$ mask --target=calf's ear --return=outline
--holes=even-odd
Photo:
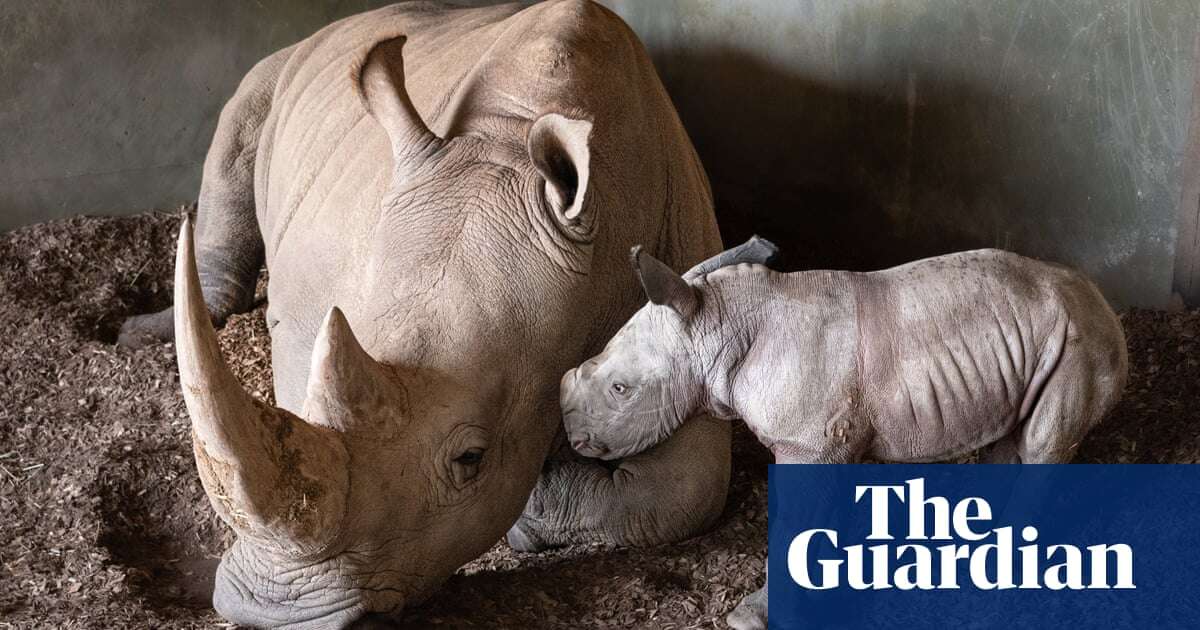
[[[542,116],[533,123],[527,135],[527,150],[532,163],[544,180],[543,192],[547,206],[561,226],[571,235],[582,238],[591,235],[592,218],[585,210],[589,190],[591,121],[572,119],[553,112]]]
[[[631,249],[631,261],[634,269],[650,302],[656,305],[669,307],[684,319],[690,318],[698,306],[698,299],[694,289],[677,273],[664,263],[643,251],[639,244]]]
[[[723,267],[745,263],[766,265],[773,261],[778,254],[778,247],[770,241],[754,234],[749,240],[742,244],[718,254],[698,264],[683,275],[686,280],[694,279],[712,272]]]

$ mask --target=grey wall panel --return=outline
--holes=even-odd
[[[1180,217],[1197,216],[1196,199],[1186,199],[1183,164],[1192,112],[1199,3],[1192,0],[1081,0],[1066,2],[963,0],[606,0],[632,25],[648,46],[712,177],[722,228],[730,242],[760,231],[785,246],[788,267],[874,268],[953,249],[994,245],[1080,267],[1097,279],[1108,296],[1119,305],[1162,306],[1169,299],[1176,256],[1200,270],[1199,254],[1177,248]],[[0,0],[0,229],[76,213],[123,213],[194,200],[204,156],[221,106],[253,62],[344,15],[387,3],[379,0],[131,1]]]
[[[1122,305],[1162,306],[1170,295],[1183,157],[1193,103],[1194,51],[1200,7],[1195,1],[1078,0],[1070,2],[926,0],[660,1],[614,0],[607,2],[635,27],[651,51],[712,178],[725,237],[733,241],[757,230],[786,245],[791,266],[874,268],[953,249],[997,246],[1079,267],[1095,277],[1111,300]]]
[[[387,2],[363,0],[323,1],[287,0],[184,0],[144,1],[0,0],[0,229],[77,213],[125,213],[196,199],[202,164],[220,109],[247,70],[265,55],[300,39],[337,18]]]

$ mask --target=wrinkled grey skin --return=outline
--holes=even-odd
[[[866,457],[898,462],[927,462],[959,457],[984,446],[988,462],[1056,463],[1069,461],[1082,438],[1117,402],[1127,378],[1126,345],[1118,320],[1093,284],[1072,270],[996,250],[976,250],[928,259],[873,273],[820,271],[780,274],[759,265],[738,265],[686,280],[647,254],[635,255],[635,268],[650,299],[598,355],[563,376],[560,395],[569,439],[578,451],[600,457],[628,457],[668,438],[698,411],[729,419],[741,418],[780,463],[851,463]],[[746,599],[727,619],[734,628],[766,627],[766,586]]]
[[[713,523],[723,506],[729,478],[729,423],[700,417],[656,448],[606,467],[563,449],[556,388],[562,371],[594,353],[640,303],[640,289],[624,271],[630,246],[639,242],[679,270],[720,251],[707,179],[642,46],[620,18],[591,2],[564,0],[527,7],[512,5],[464,10],[428,3],[407,3],[348,18],[264,60],[248,74],[222,114],[204,170],[193,252],[183,246],[175,310],[133,318],[123,326],[120,343],[138,345],[179,334],[181,379],[193,423],[198,468],[214,508],[239,534],[219,568],[213,604],[225,618],[246,626],[343,627],[371,614],[397,615],[506,534],[522,550],[582,541],[649,545],[689,537]],[[201,308],[218,324],[251,304],[255,278],[263,262],[271,269],[268,313],[278,409],[248,402],[223,366]],[[688,480],[665,488],[662,478]]]

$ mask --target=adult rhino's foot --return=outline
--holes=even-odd
[[[595,542],[618,545],[647,546],[674,542],[694,536],[708,529],[722,513],[729,482],[729,422],[697,417],[685,423],[666,441],[638,455],[606,462],[590,459],[551,460],[547,463],[530,497],[523,514],[506,536],[510,546],[519,551],[535,551],[571,544]]]
[[[733,630],[767,630],[767,607],[768,599],[766,586],[765,586],[745,597],[733,611],[726,616],[726,622]]]
[[[127,319],[121,326],[116,345],[132,348],[140,348],[174,340],[174,324],[173,307],[156,313],[134,316]]]
[[[563,483],[562,467],[571,465],[561,462],[556,462],[549,465],[535,486],[520,517],[507,532],[506,540],[510,547],[519,552],[538,552],[571,543],[563,527],[556,524],[563,522],[566,516],[562,513],[564,505],[561,500],[566,497],[561,490],[557,492],[553,489]]]

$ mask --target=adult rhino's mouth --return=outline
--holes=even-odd
[[[368,576],[351,576],[343,574],[345,567],[335,559],[281,570],[277,562],[260,556],[238,540],[221,561],[215,578],[213,606],[221,616],[240,625],[263,628],[306,629],[380,627],[383,620],[397,617],[407,602],[404,590],[390,586],[381,587]]]

